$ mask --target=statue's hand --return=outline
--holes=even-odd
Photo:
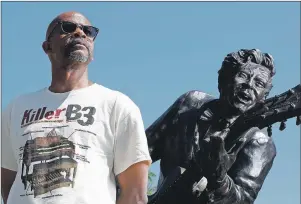
[[[208,180],[208,184],[214,185],[220,182],[225,176],[228,170],[230,159],[225,148],[224,137],[228,132],[230,130],[224,130],[211,135],[210,137],[203,140],[202,149],[203,149],[201,157],[202,158],[201,165],[205,176]]]

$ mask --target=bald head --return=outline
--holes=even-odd
[[[84,25],[91,25],[90,21],[82,14],[78,12],[72,11],[68,12],[65,12],[61,14],[54,18],[50,24],[49,25],[46,34],[46,39],[47,39],[50,33],[53,29],[57,22],[62,21],[68,21],[78,23]]]

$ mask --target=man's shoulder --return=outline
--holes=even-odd
[[[116,91],[116,101],[115,105],[118,110],[120,111],[124,110],[127,114],[131,112],[133,113],[135,112],[140,113],[140,108],[138,106],[131,97],[126,94],[119,91]]]
[[[94,93],[103,98],[103,96],[107,97],[109,96],[116,97],[116,96],[118,93],[118,91],[111,89],[100,84],[96,83],[95,84],[94,88],[96,89],[93,89],[93,93]],[[95,91],[97,92],[95,93]]]
[[[99,84],[97,84],[95,85],[96,89],[96,92],[94,88],[93,93],[93,94],[97,94],[97,96],[103,100],[109,100],[116,104],[117,105],[123,105],[121,106],[131,105],[133,102],[129,96],[128,96],[124,93],[118,90],[112,89]]]
[[[127,114],[131,112],[140,112],[140,110],[136,103],[135,103],[131,97],[124,93],[118,90],[111,89],[103,86],[99,85],[99,87],[102,91],[104,97],[108,100],[112,102],[111,104],[117,112],[124,114]]]
[[[39,97],[45,90],[45,88],[41,88],[41,89],[34,91],[29,92],[21,94],[20,94],[16,96],[12,99],[10,101],[8,106],[9,106],[21,103],[26,103],[30,100],[36,100],[36,97]]]
[[[8,103],[8,104],[4,106],[3,113],[6,116],[11,116],[12,113],[16,111],[19,111],[23,107],[29,104],[31,104],[38,101],[39,98],[42,98],[40,94],[44,91],[45,88],[43,88],[36,91],[29,92],[21,94],[18,95],[13,97]]]
[[[47,90],[47,88],[45,87],[43,88],[39,88],[41,89],[31,91],[26,93],[20,94],[17,99],[20,100],[28,98],[32,98],[33,97],[41,95],[39,94],[44,94]]]
[[[109,88],[105,86],[98,84],[96,84],[96,88],[98,89],[98,92],[100,92],[106,97],[111,97],[115,98],[119,100],[123,100],[125,101],[130,100],[129,96],[128,96],[124,93],[118,90]]]

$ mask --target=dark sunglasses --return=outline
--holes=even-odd
[[[48,42],[50,38],[55,29],[59,24],[61,25],[61,29],[64,33],[68,33],[69,34],[75,32],[78,27],[83,31],[86,35],[94,40],[95,40],[96,37],[99,31],[99,29],[95,27],[91,26],[84,25],[80,25],[72,22],[64,21],[60,21],[56,23],[56,24],[51,31],[47,39]]]

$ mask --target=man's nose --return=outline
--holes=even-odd
[[[79,37],[84,38],[88,37],[86,35],[80,27],[77,27],[76,30],[75,30],[73,35],[75,36],[73,37]]]

